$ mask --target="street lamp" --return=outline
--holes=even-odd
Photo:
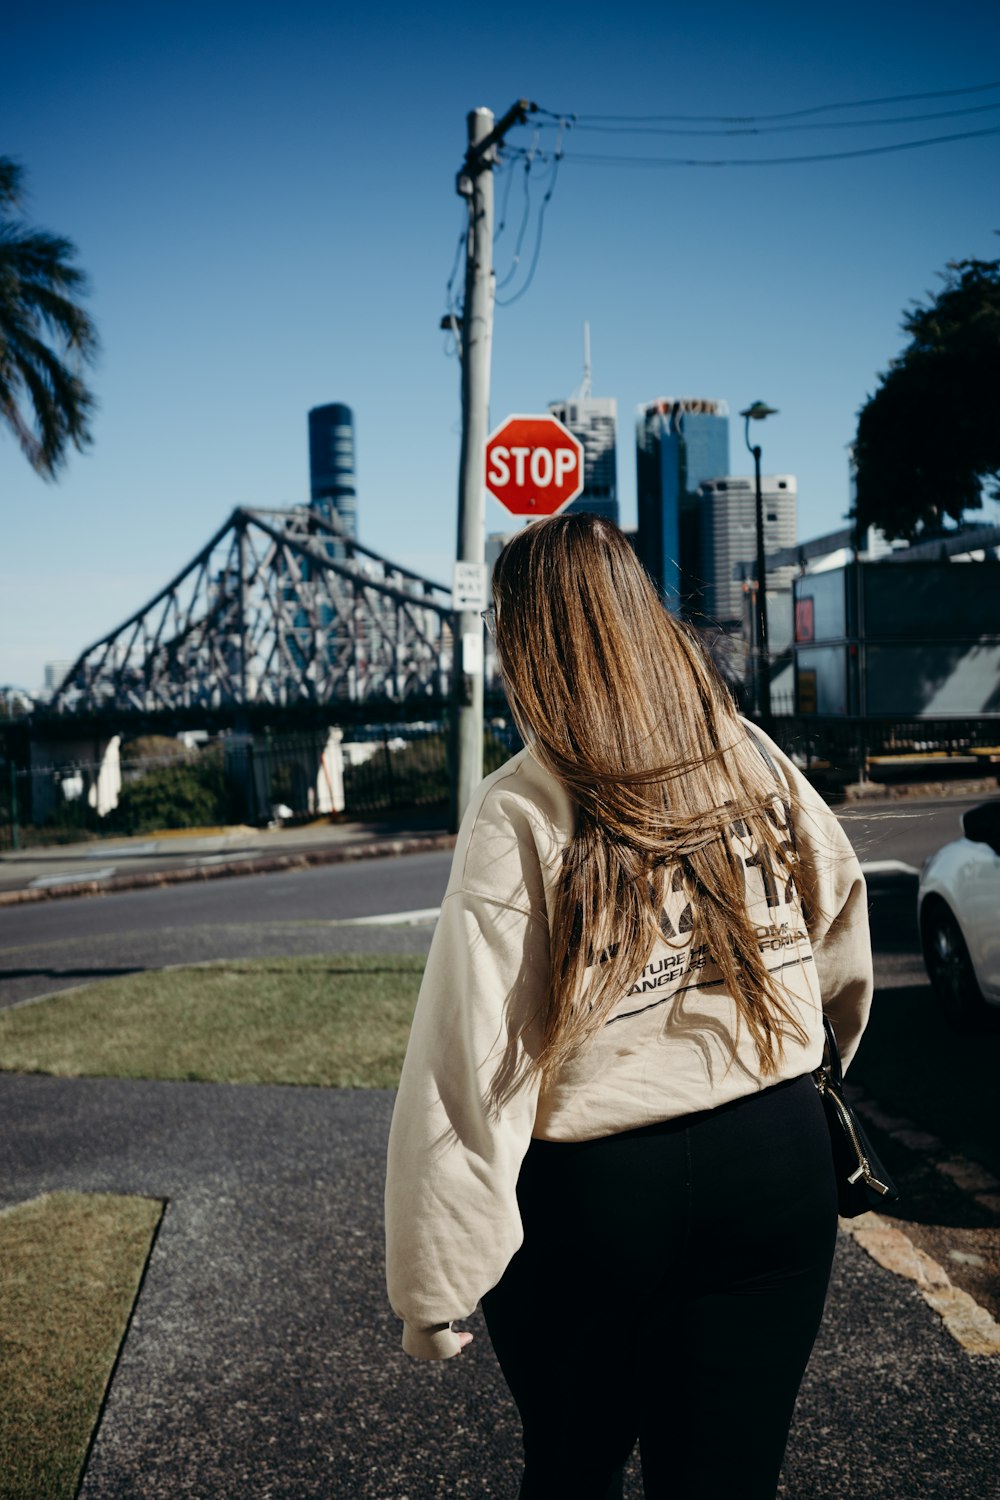
[[[766,572],[764,550],[763,510],[761,480],[761,447],[750,443],[749,426],[751,420],[762,420],[778,412],[759,399],[739,413],[745,420],[745,439],[747,448],[753,455],[755,467],[756,574],[756,619],[757,651],[755,681],[755,702],[757,717],[765,729],[770,729],[771,711],[766,593]]]

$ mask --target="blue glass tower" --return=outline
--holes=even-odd
[[[357,509],[353,412],[349,407],[340,402],[312,408],[308,414],[310,483],[310,508],[352,540],[357,538]],[[346,637],[347,627],[341,623],[334,623],[334,611],[328,604],[320,608],[320,624],[331,631],[330,650],[332,659]],[[343,559],[348,551],[345,542],[339,538],[328,538],[323,545],[327,556],[336,560]],[[308,633],[312,626],[303,611],[294,620],[295,629]],[[299,651],[294,641],[288,644],[293,652]],[[311,566],[307,560],[302,565],[307,572]]]
[[[311,409],[308,413],[311,508],[342,530],[351,538],[357,538],[357,510],[353,413],[347,405],[334,403]]]
[[[637,461],[638,555],[660,590],[670,610],[681,613],[697,589],[698,568],[697,491],[702,481],[729,475],[729,429],[727,404],[721,401],[665,398],[639,407],[637,422]]]

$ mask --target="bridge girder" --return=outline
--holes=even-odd
[[[354,541],[309,508],[236,511],[184,570],[135,614],[80,655],[53,699],[52,712],[61,717],[83,718],[218,715],[229,710],[260,714],[271,710],[383,708],[387,714],[412,713],[419,703],[438,706],[451,698],[454,627],[450,596],[445,589]]]

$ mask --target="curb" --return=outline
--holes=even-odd
[[[450,849],[454,847],[456,835],[439,834],[386,840],[293,854],[269,856],[258,859],[242,859],[216,865],[111,876],[105,880],[82,880],[51,887],[20,889],[0,892],[0,907],[152,888],[247,875],[284,872],[360,860]]]
[[[841,1226],[873,1260],[898,1276],[912,1281],[928,1306],[940,1316],[947,1331],[969,1355],[1000,1356],[1000,1324],[969,1293],[954,1285],[944,1268],[928,1254],[917,1246],[900,1227],[872,1211],[852,1220],[841,1220]]]
[[[996,775],[986,777],[950,781],[946,780],[921,783],[889,783],[875,782],[853,783],[846,785],[839,794],[830,791],[823,794],[827,801],[852,804],[861,802],[928,798],[943,799],[996,794],[1000,780]]]

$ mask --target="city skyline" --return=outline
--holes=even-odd
[[[741,10],[644,18],[641,32],[594,6],[574,32],[516,2],[499,28],[436,5],[418,18],[392,4],[375,17],[333,15],[316,4],[291,4],[279,17],[263,6],[100,7],[86,14],[58,0],[43,19],[18,12],[5,29],[8,86],[1,150],[26,168],[29,221],[73,240],[95,290],[88,304],[102,335],[93,446],[51,487],[34,477],[9,436],[0,441],[5,543],[0,571],[0,682],[37,689],[46,660],[71,659],[141,606],[194,556],[234,508],[307,504],[310,492],[305,413],[338,402],[355,412],[358,539],[445,583],[455,551],[460,376],[451,337],[439,327],[461,293],[463,204],[454,191],[469,109],[486,104],[499,115],[520,95],[541,105],[497,168],[497,312],[493,350],[491,426],[511,411],[538,411],[577,383],[581,326],[593,326],[595,385],[626,414],[661,391],[711,393],[737,411],[759,397],[780,411],[760,431],[766,471],[798,476],[800,537],[837,529],[849,505],[847,453],[858,410],[901,345],[904,308],[930,294],[949,259],[997,258],[996,214],[985,188],[1000,164],[1000,108],[980,63],[1000,38],[1000,17],[960,2],[947,28],[920,25],[919,6],[846,7],[832,23],[780,4],[748,26]],[[636,483],[629,442],[619,456],[617,488],[622,524],[636,524]],[[939,144],[829,161],[843,151],[904,147],[924,137]],[[664,165],[664,161],[769,161],[760,167]],[[628,126],[599,116],[688,116]],[[488,500],[487,532],[510,524]]]

